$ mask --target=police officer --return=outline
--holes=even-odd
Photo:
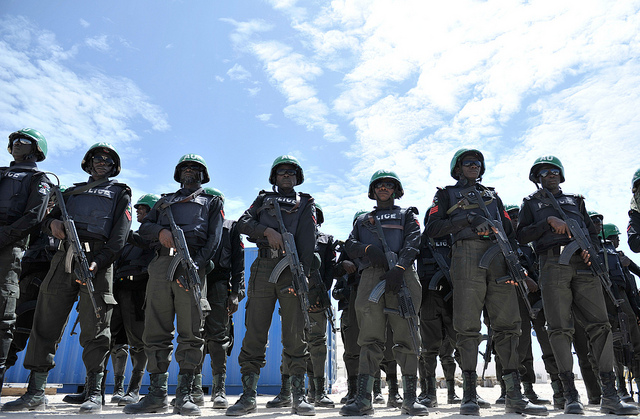
[[[155,254],[150,245],[150,241],[143,239],[137,231],[129,234],[127,242],[115,266],[116,270],[114,288],[114,296],[118,302],[112,320],[112,333],[124,331],[132,362],[132,374],[126,391],[121,397],[111,400],[121,406],[138,402],[141,383],[147,363],[147,356],[144,350],[143,334],[144,330],[144,309],[143,305],[146,295],[146,288],[149,276],[148,267]],[[145,217],[161,197],[154,194],[145,194],[140,197],[134,206],[138,222],[142,223]],[[124,368],[126,364],[126,356],[121,364],[114,360],[112,351],[112,362],[114,370],[116,385],[124,381]],[[116,311],[120,320],[114,329]],[[114,397],[116,392],[114,388]]]
[[[632,178],[632,191],[633,195],[631,200],[629,213],[629,222],[627,230],[629,248],[636,253],[640,253],[640,168],[634,174]]]
[[[584,411],[574,384],[573,359],[570,348],[573,332],[573,319],[584,324],[595,357],[599,362],[599,372],[602,388],[601,411],[605,413],[626,414],[639,414],[636,407],[620,402],[615,387],[614,361],[611,330],[608,319],[602,286],[599,280],[589,269],[589,264],[598,262],[589,260],[587,251],[579,251],[572,255],[568,265],[559,264],[559,259],[563,249],[572,241],[570,230],[559,212],[553,208],[548,192],[553,195],[567,216],[579,223],[584,232],[589,235],[594,246],[599,247],[597,233],[586,211],[583,197],[564,193],[559,186],[565,179],[563,166],[559,159],[553,156],[544,156],[537,159],[530,170],[529,179],[537,185],[541,184],[543,188],[526,197],[520,210],[517,234],[519,242],[523,244],[533,242],[535,250],[539,257],[540,271],[540,283],[550,342],[558,365],[559,375],[563,385],[565,400],[565,413],[580,414]]]
[[[233,343],[232,316],[238,309],[239,303],[245,296],[244,261],[244,245],[235,220],[225,219],[223,224],[222,237],[220,245],[213,258],[214,268],[207,276],[207,299],[212,309],[205,321],[205,333],[206,349],[210,356],[213,378],[211,399],[214,409],[226,409],[228,405],[225,386],[226,375],[227,355],[230,351]],[[224,194],[216,188],[205,188],[210,195],[219,196],[224,202]],[[202,374],[198,374],[195,381],[200,382],[200,392],[201,390]]]
[[[168,369],[173,351],[174,319],[176,319],[177,338],[176,359],[180,367],[174,412],[183,415],[200,415],[200,409],[193,401],[192,396],[195,374],[202,361],[204,345],[202,336],[203,324],[198,309],[204,313],[209,311],[209,305],[206,299],[205,271],[221,240],[224,213],[222,200],[205,192],[201,186],[210,180],[205,160],[197,154],[186,154],[180,158],[174,172],[174,180],[182,185],[178,191],[163,196],[144,219],[139,231],[142,238],[151,241],[151,247],[156,250],[156,256],[148,266],[148,280],[146,292],[145,323],[143,338],[150,376],[149,393],[138,402],[124,406],[124,413],[149,413],[165,411],[168,407],[167,392]],[[173,234],[170,221],[171,213],[177,226],[183,230],[190,257],[197,268],[201,290],[200,301],[194,299],[193,284],[188,288],[178,279],[187,275],[182,266],[172,274],[171,270],[177,238]]]
[[[276,301],[280,304],[281,321],[288,326],[282,328],[282,340],[287,368],[291,375],[292,393],[292,413],[303,415],[315,415],[314,405],[307,403],[304,393],[304,376],[306,369],[307,345],[304,339],[304,320],[299,298],[292,291],[292,275],[290,269],[285,269],[273,284],[269,280],[271,273],[284,256],[284,246],[274,203],[278,201],[286,230],[294,236],[298,254],[305,276],[309,277],[314,256],[316,230],[314,201],[310,195],[294,191],[296,186],[304,182],[303,170],[297,159],[287,154],[274,159],[268,181],[273,185],[272,192],[262,191],[238,221],[238,230],[258,245],[258,257],[251,266],[251,271],[245,317],[246,332],[238,360],[242,374],[243,394],[235,404],[227,409],[226,414],[230,416],[238,416],[256,412],[256,392],[260,369],[266,365],[265,355],[269,328]]]
[[[46,158],[47,144],[45,137],[35,129],[25,128],[10,134],[7,150],[14,158],[9,167],[0,167],[0,285],[2,290],[0,297],[0,389],[4,380],[7,358],[15,330],[16,316],[16,301],[19,296],[19,280],[22,267],[20,259],[27,243],[27,236],[38,232],[39,225],[45,215],[49,198],[50,184],[45,174],[38,170],[36,162],[42,161]]]
[[[485,171],[484,155],[478,150],[464,148],[457,151],[451,160],[450,175],[459,182],[437,191],[429,215],[429,221],[426,227],[428,236],[434,239],[449,234],[453,234],[451,275],[453,282],[454,327],[458,335],[457,347],[461,354],[463,377],[463,399],[460,410],[460,414],[479,415],[476,390],[476,370],[478,346],[480,341],[480,317],[485,304],[493,331],[494,348],[502,363],[507,393],[505,408],[506,412],[547,415],[546,407],[531,405],[521,394],[518,370],[519,363],[517,347],[521,327],[516,289],[508,283],[497,283],[499,279],[508,275],[505,259],[501,254],[496,257],[488,268],[484,269],[479,266],[481,258],[494,244],[491,238],[493,223],[501,223],[510,240],[514,239],[513,229],[502,203],[495,190],[479,183]],[[482,210],[485,205],[491,218]]]
[[[23,366],[31,371],[27,393],[17,400],[3,405],[3,411],[42,410],[45,406],[44,392],[48,373],[55,365],[53,360],[71,309],[79,295],[78,305],[81,330],[80,339],[86,371],[87,398],[80,408],[81,413],[102,411],[101,383],[110,347],[110,322],[112,307],[116,302],[112,294],[113,276],[112,266],[124,244],[131,226],[131,193],[129,187],[108,178],[118,175],[121,169],[120,158],[114,147],[107,143],[96,143],[86,153],[81,164],[82,169],[90,175],[88,182],[78,183],[65,191],[64,198],[69,216],[74,220],[78,235],[94,276],[93,281],[95,301],[101,315],[97,318],[85,284],[75,276],[71,245],[65,240],[52,260],[51,267],[40,289],[33,325]],[[59,207],[55,207],[42,223],[43,231],[61,240],[66,237]]]
[[[394,205],[395,199],[401,198],[404,192],[400,179],[393,171],[379,170],[372,175],[369,184],[368,197],[376,201],[376,206],[373,211],[359,216],[345,245],[349,258],[361,258],[361,276],[355,305],[360,331],[357,343],[361,345],[357,395],[354,401],[342,407],[339,414],[347,416],[370,414],[374,412],[371,399],[374,377],[383,359],[387,323],[392,327],[394,340],[393,353],[403,373],[404,398],[401,411],[411,415],[428,415],[427,407],[417,403],[416,395],[419,348],[415,348],[407,321],[399,316],[385,313],[385,308],[398,309],[398,293],[403,286],[407,287],[416,310],[420,307],[422,292],[413,264],[418,252],[420,233],[419,223],[413,211]],[[386,280],[384,292],[377,303],[370,301],[369,297],[381,280]],[[394,267],[389,265],[385,252],[387,245],[389,251],[396,253],[397,261]],[[418,346],[421,340],[417,329],[414,336]],[[383,232],[381,237],[378,226]]]

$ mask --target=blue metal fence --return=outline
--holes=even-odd
[[[58,383],[63,385],[59,392],[77,392],[80,387],[84,385],[85,377],[85,369],[82,360],[82,349],[79,344],[77,335],[70,336],[70,330],[77,316],[75,307],[70,314],[68,323],[55,357],[56,367],[49,373],[48,383]],[[267,362],[260,374],[258,385],[258,391],[263,394],[277,394],[280,388],[281,380],[280,368],[282,348],[281,337],[281,325],[277,304],[273,314],[268,341],[266,357]],[[227,378],[226,382],[228,394],[238,394],[242,392],[240,368],[237,362],[245,332],[245,298],[240,304],[239,310],[233,316],[235,332],[235,343],[227,364]],[[336,338],[328,326],[326,378],[330,386],[335,382],[337,370],[336,359]],[[23,369],[24,351],[19,354],[17,364],[8,370],[5,377],[5,383],[23,383],[28,381],[29,370]],[[250,280],[249,275],[251,265],[257,256],[257,248],[245,248],[245,272],[247,276],[247,285]],[[209,393],[212,380],[209,355],[203,365],[203,385],[205,392]],[[177,362],[172,362],[169,371],[169,392],[174,394],[179,370]],[[111,361],[108,363],[107,394],[113,391],[113,377]],[[146,374],[142,383],[142,392],[146,394],[146,388],[150,381]],[[132,367],[129,361],[125,373],[127,383],[131,373]],[[174,348],[178,345],[174,338]]]

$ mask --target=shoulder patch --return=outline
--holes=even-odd
[[[50,191],[51,188],[49,184],[44,182],[41,182],[38,187],[38,193],[40,193],[42,195],[48,195]]]

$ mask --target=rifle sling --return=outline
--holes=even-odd
[[[174,204],[178,203],[182,203],[190,201],[194,199],[198,196],[203,192],[204,192],[203,188],[199,188],[191,194],[179,201],[171,202],[166,202],[161,205],[160,204],[160,209],[164,210],[166,208]]]

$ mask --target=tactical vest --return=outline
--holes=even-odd
[[[275,210],[272,205],[273,200],[277,200],[280,206],[285,227],[287,231],[295,235],[299,221],[301,215],[309,201],[310,195],[300,193],[296,193],[300,200],[299,207],[292,209],[296,206],[297,200],[295,196],[284,196],[278,193],[272,192],[263,192],[264,196],[262,205],[258,212],[258,222],[279,232],[280,232],[280,226],[275,214]]]
[[[225,219],[223,223],[223,229],[221,241],[219,246],[213,259],[214,263],[214,271],[222,269],[230,271],[232,267],[232,263],[231,259],[233,254],[231,239],[231,232],[236,222],[237,221]]]
[[[5,168],[0,168],[0,225],[10,225],[24,215],[30,194],[31,182],[33,176],[39,172],[35,170]]]
[[[118,202],[118,198],[126,186],[110,179],[109,181],[76,195],[68,195],[65,200],[68,213],[75,223],[78,234],[81,240],[98,240],[106,242],[109,239],[114,221],[116,207]],[[74,187],[81,187],[87,183],[78,183]]]
[[[545,222],[549,216],[554,216],[561,219],[560,215],[553,207],[546,196],[542,198],[542,191],[538,191],[525,198],[530,204],[533,214],[534,220],[533,224],[543,221]],[[590,234],[587,228],[580,209],[578,196],[570,194],[562,194],[556,198],[560,206],[567,216],[572,219],[577,220],[585,234],[588,238]],[[572,240],[565,234],[558,234],[548,229],[548,231],[544,231],[543,235],[534,242],[535,251],[539,254],[543,251],[553,247],[567,244]]]
[[[432,251],[425,241],[428,241],[429,238],[424,234],[421,239],[420,252],[417,258],[417,272],[421,281],[429,281],[440,268],[436,260],[433,255]],[[451,248],[450,240],[450,236],[445,236],[434,240],[434,244],[433,246],[435,251],[442,255],[446,262],[450,267],[450,260],[449,256]]]
[[[156,256],[153,250],[143,248],[127,243],[124,247],[120,258],[117,263],[116,272],[114,275],[114,279],[126,278],[133,275],[134,280],[144,280],[148,279],[147,268],[152,259]]]
[[[206,194],[201,194],[194,198],[186,202],[178,202],[187,197],[177,193],[165,196],[165,202],[176,202],[170,206],[176,224],[183,230],[187,243],[189,247],[200,248],[206,244],[208,236],[208,224],[210,203],[215,199],[219,198]],[[159,211],[157,224],[158,224],[170,230],[170,224],[166,209]]]
[[[372,244],[384,251],[383,245],[376,231],[376,226],[370,222],[369,215],[376,217],[380,222],[389,250],[397,254],[402,248],[404,244],[404,225],[407,210],[394,205],[391,209],[376,209],[370,213],[361,214],[356,221],[356,226],[358,233],[359,241],[364,244]],[[366,255],[363,259],[363,263],[370,264]]]
[[[501,222],[501,218],[497,204],[498,200],[497,194],[493,188],[489,188],[475,185],[470,187],[448,186],[444,189],[448,192],[449,205],[453,207],[462,200],[466,199],[467,205],[456,207],[448,216],[452,218],[459,214],[468,214],[472,212],[476,214],[485,215],[482,209],[478,207],[476,195],[472,193],[471,188],[475,189],[476,193],[481,194],[492,219]],[[481,237],[475,232],[471,226],[467,226],[461,230],[452,234],[452,238],[453,242],[464,239],[481,239]]]
[[[615,283],[624,288],[626,284],[624,274],[617,251],[611,243],[608,242],[604,244],[603,249],[605,249],[607,254],[607,261],[608,265],[604,264],[605,262],[603,258],[603,251],[600,252],[598,256],[602,259],[603,266],[608,266],[610,279]]]

